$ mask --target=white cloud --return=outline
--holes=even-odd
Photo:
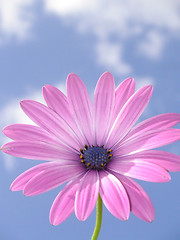
[[[151,77],[137,77],[136,79],[135,77],[136,85],[136,90],[137,90],[146,85],[153,85],[154,87],[155,82],[153,78]]]
[[[113,44],[107,41],[108,42],[102,42],[102,41],[98,43],[97,42],[95,51],[96,49],[97,56],[96,60],[98,64],[106,66],[107,70],[111,72],[115,72],[118,74],[125,74],[129,72],[131,72],[131,66],[124,62],[122,58],[123,54],[123,50],[121,45],[117,44]]]
[[[31,90],[27,91],[32,93],[27,93],[26,95],[21,97],[17,99],[12,99],[1,109],[0,110],[0,116],[2,116],[0,124],[1,129],[8,125],[17,123],[30,124],[34,125],[34,124],[26,115],[22,110],[20,107],[19,102],[24,99],[29,99],[37,101],[42,103],[45,104],[45,102],[43,98],[42,91],[40,90],[34,90],[34,92],[31,88]],[[4,154],[3,153],[5,165],[8,171],[12,170],[14,167],[15,162],[11,156]],[[64,94],[66,90],[66,84],[64,83],[61,83],[56,85],[56,87],[60,89]],[[0,140],[0,144],[2,145],[10,141],[10,139],[6,137],[2,134]]]
[[[8,171],[12,171],[14,169],[15,161],[14,163],[14,158],[11,156],[7,154],[3,154],[4,163],[5,167]]]
[[[45,8],[47,12],[55,14],[76,28],[76,29],[82,33],[91,34],[95,35],[96,39],[95,48],[94,47],[98,63],[107,68],[111,67],[116,74],[129,74],[133,68],[125,61],[125,53],[127,52],[126,45],[129,40],[139,37],[139,42],[134,42],[134,51],[138,54],[140,53],[146,57],[156,59],[160,58],[169,37],[178,36],[180,28],[180,16],[179,12],[180,8],[180,2],[177,0],[158,0],[160,1],[153,0],[149,1],[139,0],[129,0],[125,1],[121,0],[101,0],[97,1],[93,0],[89,1],[77,0],[55,1],[57,0],[45,0]]]
[[[154,31],[149,31],[146,35],[137,46],[137,52],[146,56],[153,59],[159,59],[163,51],[166,41],[166,37],[162,34],[156,30],[157,31],[152,30]]]
[[[56,12],[57,13],[64,16],[69,15],[75,15],[80,12],[83,12],[83,9],[85,9],[89,8],[94,7],[95,1],[91,0],[93,1],[75,0],[77,1],[72,0],[64,1],[51,0],[49,1],[45,1],[45,6],[48,11]]]
[[[1,43],[5,37],[6,38],[7,38],[11,36],[14,36],[21,40],[25,38],[29,37],[30,30],[33,23],[33,16],[32,7],[34,3],[34,0],[25,0],[27,1],[21,0],[0,0],[0,37]]]
[[[45,13],[51,14],[55,14],[68,24],[73,25],[76,30],[80,33],[94,35],[95,39],[94,51],[97,59],[97,63],[106,68],[110,69],[117,74],[122,75],[129,75],[133,70],[131,65],[125,59],[128,52],[128,42],[134,40],[133,52],[149,58],[156,59],[160,58],[167,43],[169,38],[175,36],[179,37],[180,25],[180,0],[153,0],[149,1],[139,0],[110,0],[98,0],[100,1],[93,0],[89,1],[79,0],[68,0],[64,1],[50,0],[41,0]],[[31,30],[36,16],[34,11],[34,7],[37,1],[33,0],[0,0],[0,43],[5,37],[14,36],[20,40],[29,38],[33,34]]]

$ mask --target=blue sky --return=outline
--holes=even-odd
[[[73,72],[79,75],[85,83],[91,96],[93,96],[93,90],[100,75],[107,70],[113,74],[117,85],[124,79],[130,76],[135,78],[137,88],[147,84],[152,84],[154,88],[153,96],[141,120],[161,113],[172,112],[180,112],[180,42],[180,4],[178,0],[145,1],[141,0],[128,1],[114,0],[108,1],[104,0],[98,1],[93,0],[88,3],[82,0],[68,0],[64,1],[50,0],[39,1],[31,0],[0,0],[0,81],[1,85],[0,92],[1,104],[0,108],[1,118],[0,124],[1,128],[11,123],[30,123],[19,107],[19,101],[23,99],[31,99],[43,101],[41,91],[43,85],[50,84],[58,87],[65,92],[66,78],[69,72]],[[0,239],[11,240],[54,239],[52,240],[90,239],[95,224],[95,210],[86,222],[81,222],[76,219],[74,214],[61,225],[54,227],[49,223],[49,211],[52,203],[62,186],[49,192],[33,197],[24,197],[21,192],[10,192],[9,187],[14,178],[27,169],[40,162],[36,161],[16,158],[1,154],[0,169],[1,167],[0,182],[1,199],[0,204]],[[155,208],[156,217],[153,223],[146,223],[131,214],[128,221],[122,222],[111,215],[104,207],[102,227],[99,240],[111,239],[116,240],[122,239],[175,240],[180,238],[180,173],[173,173],[170,183],[158,184],[139,181],[151,198]],[[162,148],[165,150],[180,155],[179,142]],[[0,138],[1,144],[8,141],[1,133]]]

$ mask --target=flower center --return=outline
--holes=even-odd
[[[80,149],[80,155],[81,163],[84,164],[87,169],[94,169],[98,170],[105,169],[109,161],[111,160],[112,156],[112,151],[110,148],[109,150],[104,148],[103,146],[99,147],[100,146],[89,146],[85,145],[84,148],[85,149]]]

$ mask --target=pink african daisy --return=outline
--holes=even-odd
[[[130,211],[138,217],[145,221],[150,222],[154,219],[154,210],[151,200],[139,184],[135,182],[132,178],[153,182],[166,182],[170,180],[169,171],[180,171],[180,157],[174,154],[154,149],[174,142],[180,139],[180,129],[170,128],[180,122],[180,114],[170,113],[156,116],[134,125],[149,102],[153,89],[150,85],[143,87],[134,93],[135,83],[132,78],[125,79],[115,90],[114,78],[110,73],[106,72],[100,78],[95,89],[93,105],[86,88],[81,79],[76,74],[70,74],[67,79],[67,97],[55,87],[49,85],[43,86],[43,93],[47,106],[33,100],[25,100],[21,102],[21,107],[25,113],[37,126],[21,124],[16,124],[5,127],[2,133],[14,140],[2,146],[2,151],[13,156],[47,161],[28,170],[15,179],[11,186],[12,191],[23,190],[24,195],[29,196],[40,194],[57,187],[64,183],[68,182],[55,199],[50,212],[50,222],[54,225],[60,224],[74,212],[79,220],[86,220],[94,209],[99,193],[106,208],[116,217],[122,220],[128,220]]]

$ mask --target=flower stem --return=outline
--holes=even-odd
[[[99,233],[101,228],[102,218],[102,200],[100,196],[100,193],[98,196],[96,208],[97,208],[96,223],[95,227],[91,240],[97,240],[98,238]]]

